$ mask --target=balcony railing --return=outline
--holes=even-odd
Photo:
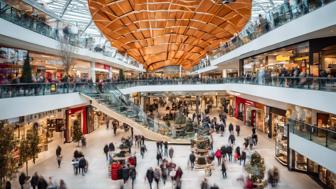
[[[326,147],[332,150],[336,151],[336,128],[330,129],[326,128],[322,128],[308,124],[305,123],[300,121],[293,120],[289,120],[288,125],[289,123],[289,131],[294,134],[311,141],[315,143]]]
[[[5,8],[0,12],[0,18],[1,18],[22,27],[42,35],[47,37],[58,41],[62,36],[66,36],[69,40],[69,43],[73,46],[80,48],[88,49],[94,52],[99,53],[107,57],[116,58],[121,61],[125,64],[129,64],[136,67],[139,67],[139,65],[136,61],[132,60],[125,60],[117,57],[125,57],[119,53],[114,53],[110,51],[95,47],[95,49],[89,45],[90,37],[83,37],[78,34],[73,34],[68,30],[70,30],[68,26],[66,31],[63,27],[63,30],[56,27],[53,27],[37,17],[31,16],[7,4],[4,0],[0,0],[0,5]],[[64,23],[62,25],[69,25]],[[7,6],[10,8],[6,9],[6,7]]]
[[[104,88],[108,89],[109,86],[117,87],[119,89],[137,86],[156,85],[172,85],[195,84],[193,85],[202,84],[243,84],[278,87],[302,89],[317,90],[336,92],[336,78],[304,77],[271,77],[269,78],[264,78],[260,79],[254,78],[232,78],[210,79],[159,79],[137,80],[118,81],[106,82],[101,84]],[[0,98],[7,98],[25,96],[35,96],[66,93],[79,92],[87,93],[85,92],[95,91],[98,84],[86,82],[78,83],[71,82],[73,83],[42,83],[20,84],[4,84],[0,85]]]

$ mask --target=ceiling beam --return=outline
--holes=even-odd
[[[81,33],[80,36],[82,36],[90,26],[92,23],[92,18],[90,21]]]
[[[69,5],[71,4],[72,0],[67,0],[62,10],[60,17],[62,18],[64,15]]]

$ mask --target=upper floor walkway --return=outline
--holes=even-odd
[[[217,50],[210,58],[210,64],[196,67],[193,73],[203,73],[212,71],[228,63],[265,52],[283,47],[300,42],[312,39],[326,37],[335,36],[336,26],[336,1],[319,1],[302,2],[301,4],[293,5],[288,8],[281,6],[270,12],[267,20],[262,24],[257,24],[251,23],[237,36]]]

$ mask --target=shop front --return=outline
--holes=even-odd
[[[66,126],[64,134],[65,142],[71,142],[72,140],[72,131],[73,127],[76,122],[79,123],[80,126],[83,134],[87,134],[88,133],[87,120],[87,107],[85,106],[81,107],[72,108],[67,110],[66,111]]]
[[[281,164],[286,165],[288,164],[288,129],[287,131],[288,126],[286,122],[287,121],[286,116],[286,110],[278,109],[280,108],[271,107],[267,107],[268,115],[267,121],[268,125],[266,132],[268,133],[268,137],[270,138],[274,138],[275,140],[275,157]]]
[[[243,121],[245,125],[249,127],[256,128],[261,131],[265,132],[264,116],[264,112],[265,106],[262,104],[248,100],[238,97],[236,97],[235,102],[235,107],[236,105],[235,112],[235,117],[240,120]]]
[[[290,150],[291,156],[291,162],[290,169],[308,174],[308,175],[320,184],[326,189],[336,189],[336,174],[332,172],[326,168],[309,159],[308,158],[293,150]]]

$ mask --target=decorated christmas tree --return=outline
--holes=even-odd
[[[81,140],[83,133],[82,135],[81,127],[79,121],[75,120],[77,121],[74,121],[74,122],[72,130],[73,140],[74,142],[78,142],[78,147],[79,145],[79,141]]]
[[[265,165],[264,160],[258,152],[255,152],[251,155],[251,159],[249,163],[247,165],[246,163],[245,170],[250,174],[251,174],[252,181],[255,183],[262,183],[264,182],[265,170]]]

